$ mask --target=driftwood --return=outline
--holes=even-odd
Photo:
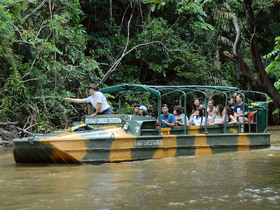
[[[15,122],[0,122],[0,126],[12,125],[16,125],[19,123]]]
[[[25,129],[21,128],[15,125],[19,124],[16,122],[0,122],[0,145],[9,146],[13,145],[12,144],[12,140],[15,138],[17,138],[24,137],[30,135],[34,135],[34,134],[30,132]]]

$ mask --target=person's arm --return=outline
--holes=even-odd
[[[175,126],[178,125],[179,126],[183,126],[184,124],[184,114],[181,115],[182,122],[181,122],[177,120],[178,118],[178,116],[174,116],[175,118]]]
[[[166,124],[170,127],[175,127],[175,123],[168,123],[166,120],[166,123],[164,124]]]
[[[248,115],[248,111],[249,109],[247,104],[244,104],[245,112],[244,111],[244,116],[247,116]]]
[[[222,115],[222,120],[220,122],[214,123],[217,124],[223,124],[225,120],[225,114]]]
[[[88,115],[90,115],[91,114],[92,106],[91,104],[88,104]]]
[[[188,117],[184,114],[182,114],[182,124],[180,121],[180,126],[184,126],[186,124],[187,126],[188,122]],[[185,120],[185,118],[186,118],[186,119]]]
[[[234,113],[234,117],[236,120],[238,116],[239,118],[239,113],[238,115],[235,111]]]
[[[66,101],[68,101],[76,103],[85,103],[88,102],[84,99],[81,99],[69,98],[65,98]]]
[[[203,116],[201,117],[202,119],[201,125],[205,125],[205,119],[207,119]]]
[[[175,127],[175,121],[176,123],[175,117],[171,114],[170,121],[172,122],[169,123],[165,123],[170,127]]]
[[[193,118],[196,114],[196,110],[195,112],[191,114],[189,118]]]
[[[187,127],[189,123],[189,120],[187,116],[186,117],[186,121],[184,123]]]
[[[101,105],[101,103],[97,103],[96,112],[89,117],[93,117],[96,116],[99,112],[101,108],[102,103]]]
[[[189,120],[191,125],[194,125],[194,117],[191,117]]]
[[[236,123],[237,123],[237,120],[231,115],[229,115],[229,117],[231,121],[230,120],[229,124]]]
[[[175,125],[184,126],[186,124],[184,122],[176,121]]]
[[[213,114],[212,118],[210,120],[210,125],[214,125],[214,120],[216,116],[216,114]]]
[[[237,108],[235,104],[233,111],[233,116],[236,120],[238,116],[237,115]]]

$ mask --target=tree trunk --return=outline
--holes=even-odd
[[[241,74],[246,77],[257,85],[261,90],[269,95],[276,105],[278,107],[280,107],[280,94],[274,86],[268,75],[265,70],[261,57],[255,32],[254,19],[254,15],[252,7],[252,0],[244,0],[243,4],[246,17],[248,34],[249,35],[251,56],[256,74],[245,62],[242,57],[241,52],[237,52],[230,53],[226,51],[223,54],[239,65],[241,70]]]
[[[112,28],[112,17],[113,19],[112,10],[112,0],[110,0],[110,28]]]

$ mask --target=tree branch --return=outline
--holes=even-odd
[[[238,54],[238,46],[240,42],[241,38],[241,32],[240,27],[238,23],[238,21],[235,15],[231,14],[233,15],[231,15],[234,26],[235,27],[236,35],[235,41],[233,45],[233,52],[234,54]],[[232,11],[231,8],[228,3],[225,3],[225,5],[230,12]]]
[[[36,42],[37,39],[42,29],[49,26],[50,25],[45,25],[41,27],[38,31],[38,32],[34,41]]]
[[[16,28],[16,29],[18,32],[22,40],[23,40],[22,34],[18,28],[17,26],[12,23],[13,27]]]
[[[14,126],[13,127],[26,134],[31,135],[35,135],[35,134],[30,132],[25,129],[19,128],[21,127]]]
[[[30,81],[39,80],[39,78],[33,78],[29,79],[22,81],[22,83],[25,83]]]
[[[127,39],[125,47],[124,47],[122,55],[118,58],[112,66],[106,73],[99,83],[99,84],[102,83],[108,78],[109,74],[115,70],[122,59],[125,55],[125,53],[127,49],[129,43],[130,33],[130,23],[133,16],[134,6],[131,14],[130,17],[130,18],[128,22],[127,37]]]
[[[124,48],[124,50],[122,50],[122,54],[119,56],[117,58],[114,63],[109,70],[108,70],[99,83],[99,84],[104,83],[104,82],[112,72],[116,70],[117,67],[121,61],[126,55],[130,53],[137,48],[142,46],[154,44],[161,44],[165,50],[166,49],[168,51],[185,51],[189,49],[191,47],[198,35],[197,34],[193,41],[187,48],[182,50],[176,49],[169,49],[164,45],[162,41],[153,41],[139,44],[133,47],[129,50],[127,52],[127,48],[129,43],[129,38],[130,34],[129,32],[130,28],[130,24],[133,14],[133,10],[130,17],[130,18],[128,22],[128,29],[127,36],[128,36],[126,44]],[[170,27],[172,28],[178,21],[180,17],[178,17],[174,24]]]
[[[51,31],[50,33],[42,45],[35,57],[31,65],[31,67],[29,71],[24,75],[23,74],[22,79],[28,75],[29,75],[33,68],[33,66],[34,66],[37,59],[37,58],[40,54],[43,49],[44,45],[47,41],[51,35],[52,33]]]
[[[16,125],[19,123],[17,122],[0,122],[0,126],[12,125]]]
[[[237,51],[239,43],[240,43],[241,37],[241,31],[237,20],[235,16],[233,19],[233,23],[235,27],[236,32],[236,36],[235,41],[233,45],[233,53],[238,54],[238,51]]]
[[[165,36],[160,40],[163,41],[164,39],[167,35],[170,30],[176,25],[179,20],[181,16],[178,16],[178,18],[176,20],[168,30],[165,34]]]
[[[42,7],[43,7],[47,0],[43,0],[43,2],[41,2],[41,4],[36,8],[35,9],[33,12],[27,15],[23,18],[23,22],[25,22],[27,18],[28,18],[32,15],[38,10]]]
[[[142,46],[154,44],[161,44],[165,50],[166,49],[168,51],[172,52],[176,51],[180,51],[182,52],[188,50],[191,45],[188,46],[188,48],[182,50],[176,49],[169,49],[160,41],[151,41],[153,42],[148,42],[140,44],[139,44],[135,46],[125,53],[122,54],[120,58],[118,58],[112,66],[107,72],[99,83],[100,85],[100,83],[104,83],[104,81],[108,78],[109,74],[113,72],[117,67],[118,65],[125,56],[137,48]]]
[[[253,82],[258,84],[256,85],[261,85],[261,83],[257,75],[254,74],[254,73],[241,57],[233,53],[229,53],[228,51],[224,51],[223,54],[229,58],[235,63],[240,65],[241,73],[252,81]]]
[[[118,33],[118,38],[120,35],[120,31],[121,33],[122,26],[124,19],[126,13],[128,9],[130,4],[128,4],[127,8],[125,10],[124,14],[123,14],[121,22]]]

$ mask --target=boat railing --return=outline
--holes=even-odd
[[[234,133],[238,133],[240,130],[240,125],[241,124],[237,123],[235,124],[230,124],[228,125],[226,130],[224,130],[224,126],[222,124],[216,125],[206,125],[207,129],[207,132],[205,132],[205,126],[181,126],[170,128],[171,127],[166,128],[162,128],[159,130],[159,128],[145,128],[141,127],[139,135],[144,136],[148,136],[157,134],[160,130],[162,136],[163,135],[174,135],[178,136],[183,135],[183,136],[187,135],[200,134],[222,134],[229,133],[227,134]],[[185,132],[186,129],[186,134]]]
[[[250,134],[252,130],[252,126],[255,126],[255,130],[256,134],[258,132],[258,128],[257,123],[258,122],[257,115],[257,110],[253,112],[248,112],[248,120],[250,121],[244,123],[249,125],[248,126],[248,128]]]
[[[103,89],[101,92],[108,93],[119,93],[123,94],[119,96],[119,112],[120,110],[120,99],[125,91],[133,91],[148,92],[152,94],[157,97],[157,108],[158,114],[157,119],[160,123],[161,119],[161,113],[162,97],[172,94],[180,93],[182,94],[179,98],[181,104],[182,96],[184,101],[185,117],[187,112],[187,101],[188,95],[193,93],[198,92],[204,95],[205,117],[206,121],[205,125],[200,126],[204,129],[204,133],[208,133],[208,129],[213,127],[207,125],[207,118],[208,118],[206,109],[208,101],[208,91],[215,93],[223,95],[226,106],[227,106],[227,101],[228,95],[232,93],[232,92],[242,94],[244,99],[243,108],[246,101],[245,98],[245,94],[250,93],[248,92],[261,94],[268,98],[267,94],[256,91],[249,91],[239,90],[235,87],[213,86],[194,85],[164,86],[147,85],[129,84],[122,84],[120,85]],[[239,131],[245,132],[245,125],[246,127],[246,131],[253,132],[266,132],[267,125],[268,121],[268,110],[266,107],[266,115],[265,124],[263,129],[259,129],[259,121],[261,120],[259,116],[259,109],[254,112],[249,114],[249,119],[253,118],[254,121],[249,120],[248,124],[244,122],[238,123],[239,129],[240,127]],[[226,122],[221,125],[223,129],[222,133],[228,132],[228,128],[231,128],[231,125]],[[183,130],[183,134],[187,134],[190,129],[186,126],[182,126],[179,130]],[[161,136],[161,126],[159,122],[159,128],[144,128],[147,129],[154,129]],[[175,131],[178,128],[173,128],[175,129],[170,129]],[[155,132],[146,130],[148,132],[153,133]],[[141,97],[142,100],[144,93]],[[226,117],[227,115],[227,109],[226,111]]]

